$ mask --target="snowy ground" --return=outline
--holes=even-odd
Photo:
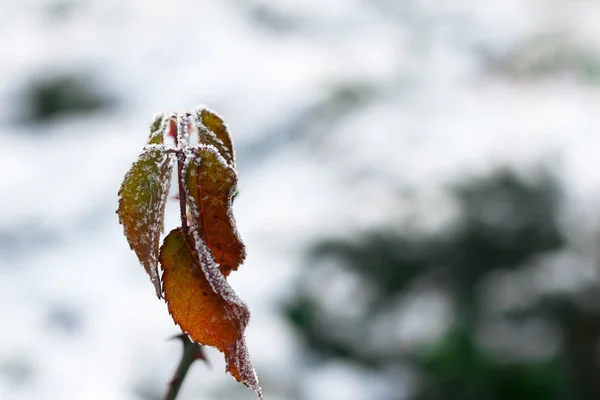
[[[0,210],[0,382],[0,399],[154,399],[161,394],[179,356],[178,343],[166,340],[178,332],[122,235],[115,213],[119,182],[146,139],[148,126],[156,111],[188,109],[201,102],[218,111],[229,124],[236,142],[241,190],[235,209],[240,231],[248,247],[248,260],[230,282],[253,312],[247,341],[267,399],[378,399],[379,379],[337,364],[306,372],[292,331],[277,313],[277,306],[290,290],[305,246],[317,237],[381,223],[395,210],[402,187],[418,187],[420,205],[435,223],[445,207],[438,195],[442,184],[465,175],[477,175],[503,164],[531,167],[543,163],[557,171],[569,188],[574,213],[582,219],[600,199],[600,171],[596,157],[600,143],[600,69],[600,3],[594,1],[540,0],[471,1],[309,0],[148,1],[134,0],[4,0],[0,13]],[[66,117],[41,125],[19,123],[20,88],[35,78],[61,71],[89,72],[91,82],[117,98],[117,106],[97,113]],[[224,374],[221,355],[210,352],[212,369],[196,364],[182,393],[181,399],[253,398],[253,394]],[[166,226],[177,224],[177,213],[171,213]]]

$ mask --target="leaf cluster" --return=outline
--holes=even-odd
[[[118,217],[128,241],[149,276],[158,297],[165,300],[173,319],[192,340],[203,345],[213,346],[224,353],[228,371],[235,379],[255,390],[262,399],[257,377],[251,363],[245,343],[244,334],[250,315],[247,305],[238,297],[227,281],[227,276],[242,264],[246,255],[245,247],[237,231],[232,206],[238,182],[233,145],[227,126],[217,114],[203,107],[199,107],[191,112],[160,114],[152,121],[150,138],[123,180],[119,193]],[[159,246],[163,230],[165,208],[175,165],[176,169],[181,220],[181,226],[170,231]],[[198,145],[190,146],[190,134],[197,135]],[[168,146],[164,141],[174,138],[175,146]]]

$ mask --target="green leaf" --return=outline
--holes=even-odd
[[[164,144],[164,136],[171,119],[173,118],[173,114],[160,113],[155,116],[150,128],[150,135],[148,143],[149,145],[156,144]]]
[[[232,139],[227,126],[219,115],[208,109],[200,106],[196,111],[196,119],[195,123],[198,130],[198,142],[201,144],[214,146],[222,157],[226,160],[227,164],[235,167],[235,152],[234,154]]]
[[[146,146],[126,175],[119,191],[119,206],[117,211],[120,223],[124,226],[124,233],[131,247],[136,253],[154,285],[158,298],[163,297],[158,272],[158,263],[159,241],[163,225],[165,205],[168,194],[173,166],[172,160],[163,145],[151,144]],[[152,136],[150,140],[154,141],[157,136]]]

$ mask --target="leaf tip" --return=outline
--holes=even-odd
[[[152,279],[152,281],[154,285],[156,294],[159,300],[163,298],[162,291],[162,289],[160,279],[156,278],[157,279]]]

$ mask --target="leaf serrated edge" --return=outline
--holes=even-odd
[[[220,296],[228,306],[225,310],[228,318],[239,332],[239,339],[231,343],[228,349],[222,349],[226,362],[226,371],[237,380],[255,391],[259,399],[263,400],[262,391],[245,342],[245,330],[249,321],[250,313],[248,306],[236,294],[220,271],[217,264],[205,244],[205,251],[200,250],[198,245],[194,246],[190,241],[190,239],[181,228],[175,228],[167,236],[176,231],[181,235],[185,244],[196,263],[200,265],[201,271],[216,295]],[[190,339],[194,341],[187,330],[182,327],[179,317],[172,312],[170,304],[165,299],[169,313],[174,321]],[[166,243],[166,237],[159,254],[160,267],[164,270],[162,259],[163,249]],[[232,364],[237,368],[240,379],[236,377],[231,369]],[[202,239],[197,236],[197,232],[193,232],[195,236],[194,242],[202,244]],[[219,285],[215,288],[213,279],[218,281]],[[235,310],[239,308],[243,311],[238,314]],[[204,263],[202,255],[206,257]],[[210,269],[207,265],[213,265]],[[164,284],[164,272],[162,276]],[[239,324],[234,321],[240,320]]]

